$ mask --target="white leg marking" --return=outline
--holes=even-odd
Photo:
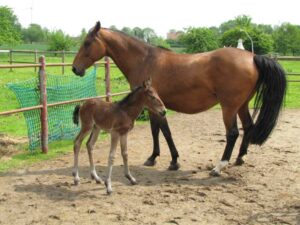
[[[219,161],[219,162],[216,166],[211,172],[211,175],[218,176],[219,176],[222,170],[228,165],[228,161]]]

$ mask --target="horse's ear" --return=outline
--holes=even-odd
[[[95,26],[92,32],[93,35],[97,35],[98,31],[101,29],[101,25],[100,21],[97,21]]]
[[[150,77],[149,79],[148,79],[143,82],[143,86],[145,89],[149,89],[151,87],[152,81]]]

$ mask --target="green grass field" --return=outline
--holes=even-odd
[[[58,141],[50,145],[50,150],[48,155],[41,154],[39,150],[34,153],[28,153],[27,145],[18,146],[19,149],[23,149],[20,154],[13,156],[11,160],[3,162],[0,161],[0,172],[23,165],[28,165],[36,161],[49,159],[65,153],[72,150],[72,141]],[[17,109],[19,106],[14,93],[7,88],[5,84],[22,81],[37,76],[37,72],[35,72],[33,68],[28,68],[26,69],[14,69],[11,71],[8,69],[0,69],[0,112],[10,110]],[[4,135],[22,137],[27,137],[27,129],[23,115],[21,113],[8,116],[0,116],[0,135]],[[300,83],[296,83],[288,82],[288,88],[285,107],[288,108],[300,108]],[[111,81],[112,93],[128,90],[129,86],[121,72],[116,67],[111,67]],[[104,80],[104,68],[100,66],[97,70],[97,90],[99,95],[104,95],[105,91]],[[300,62],[284,61],[286,62],[280,62],[284,68],[288,73],[300,73]],[[33,58],[33,55],[15,54],[14,56],[16,61],[21,61],[32,62]],[[46,70],[48,74],[61,75],[62,71],[61,67],[48,67]],[[46,62],[61,62],[61,57],[46,56]],[[6,64],[8,60],[8,55],[4,54],[0,54],[0,64]],[[70,67],[65,67],[65,75],[74,76]],[[300,80],[300,76],[288,76],[288,80]],[[65,62],[72,62],[74,56],[68,56]]]

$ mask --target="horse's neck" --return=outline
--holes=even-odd
[[[130,104],[125,104],[121,106],[120,105],[121,110],[125,112],[131,119],[132,121],[136,120],[139,115],[143,109],[144,105],[142,101],[140,100],[142,99],[136,99],[138,100]]]
[[[132,85],[136,83],[136,76],[139,72],[143,66],[144,62],[146,61],[150,51],[153,50],[153,47],[147,44],[121,33],[104,29],[101,32],[101,37],[103,37],[106,47],[107,55],[111,58],[126,77],[130,84]]]

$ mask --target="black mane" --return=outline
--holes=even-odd
[[[133,103],[135,99],[134,97],[138,91],[143,87],[141,86],[137,86],[139,87],[134,88],[130,93],[121,100],[118,102],[116,103],[120,106],[129,105]]]

